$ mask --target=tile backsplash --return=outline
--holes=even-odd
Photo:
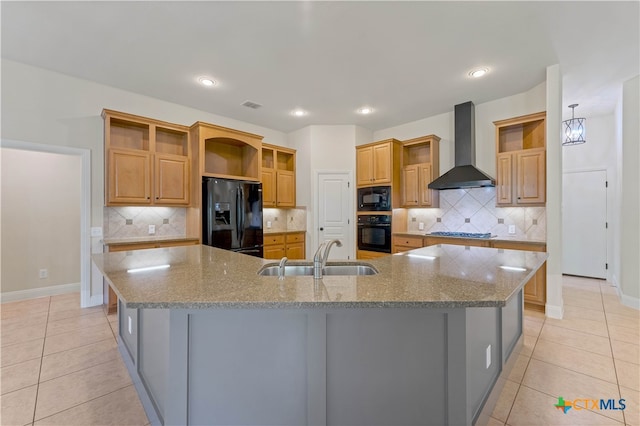
[[[426,233],[440,231],[480,233],[489,233],[502,237],[515,237],[546,241],[546,207],[496,207],[496,194],[495,187],[480,188],[445,190],[440,191],[440,208],[420,209],[409,209],[407,217],[407,230],[411,232],[422,232]],[[515,234],[508,234],[509,225],[515,225]],[[422,221],[425,230],[420,230],[419,225]]]
[[[154,236],[173,237],[182,237],[186,235],[186,209],[179,207],[136,207],[129,206],[125,207],[104,207],[104,238],[130,238]],[[149,234],[149,225],[155,225],[155,234]]]
[[[265,208],[263,212],[263,230],[268,231],[304,230],[306,230],[306,208],[283,209],[270,208]],[[269,221],[271,224],[271,228],[267,227]]]

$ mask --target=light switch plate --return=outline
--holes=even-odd
[[[155,225],[150,225],[149,224],[148,229],[149,234],[155,234]]]
[[[91,237],[102,237],[102,227],[91,227]]]
[[[515,225],[509,225],[508,229],[508,233],[511,234],[515,234],[516,232]]]
[[[267,221],[267,229],[270,229],[272,227],[272,223],[271,221]]]
[[[423,222],[419,222],[418,226],[419,228],[419,230],[424,230],[424,224]]]

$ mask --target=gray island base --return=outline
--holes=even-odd
[[[156,249],[95,255],[94,261],[119,297],[119,346],[152,424],[176,425],[470,425],[477,421],[500,375],[513,360],[522,340],[523,286],[547,258],[545,253],[440,245],[369,261],[380,273],[369,276],[328,276],[317,282],[311,277],[261,277],[256,273],[267,261],[203,246]],[[168,268],[133,273],[138,268],[168,264]]]

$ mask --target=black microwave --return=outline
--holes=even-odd
[[[358,204],[358,211],[392,211],[391,190],[391,186],[375,186],[373,187],[360,188],[357,190]]]

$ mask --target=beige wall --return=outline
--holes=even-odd
[[[80,283],[80,217],[81,195],[81,158],[76,156],[1,148],[1,196],[2,216],[1,221],[2,249],[1,289],[2,293],[68,284]],[[48,269],[48,278],[39,279],[39,269]]]
[[[279,131],[198,110],[77,78],[16,62],[2,58],[1,63],[1,120],[2,138],[16,141],[65,147],[83,148],[91,150],[91,180],[90,227],[103,227],[104,183],[104,172],[103,121],[100,115],[103,108],[111,109],[185,125],[190,125],[196,121],[203,121],[265,136],[263,141],[278,145],[287,145],[286,135]],[[94,274],[91,280],[91,296],[101,297],[102,292],[102,279]],[[91,252],[102,252],[102,246],[100,238],[91,238]],[[5,245],[4,250],[12,249]]]

